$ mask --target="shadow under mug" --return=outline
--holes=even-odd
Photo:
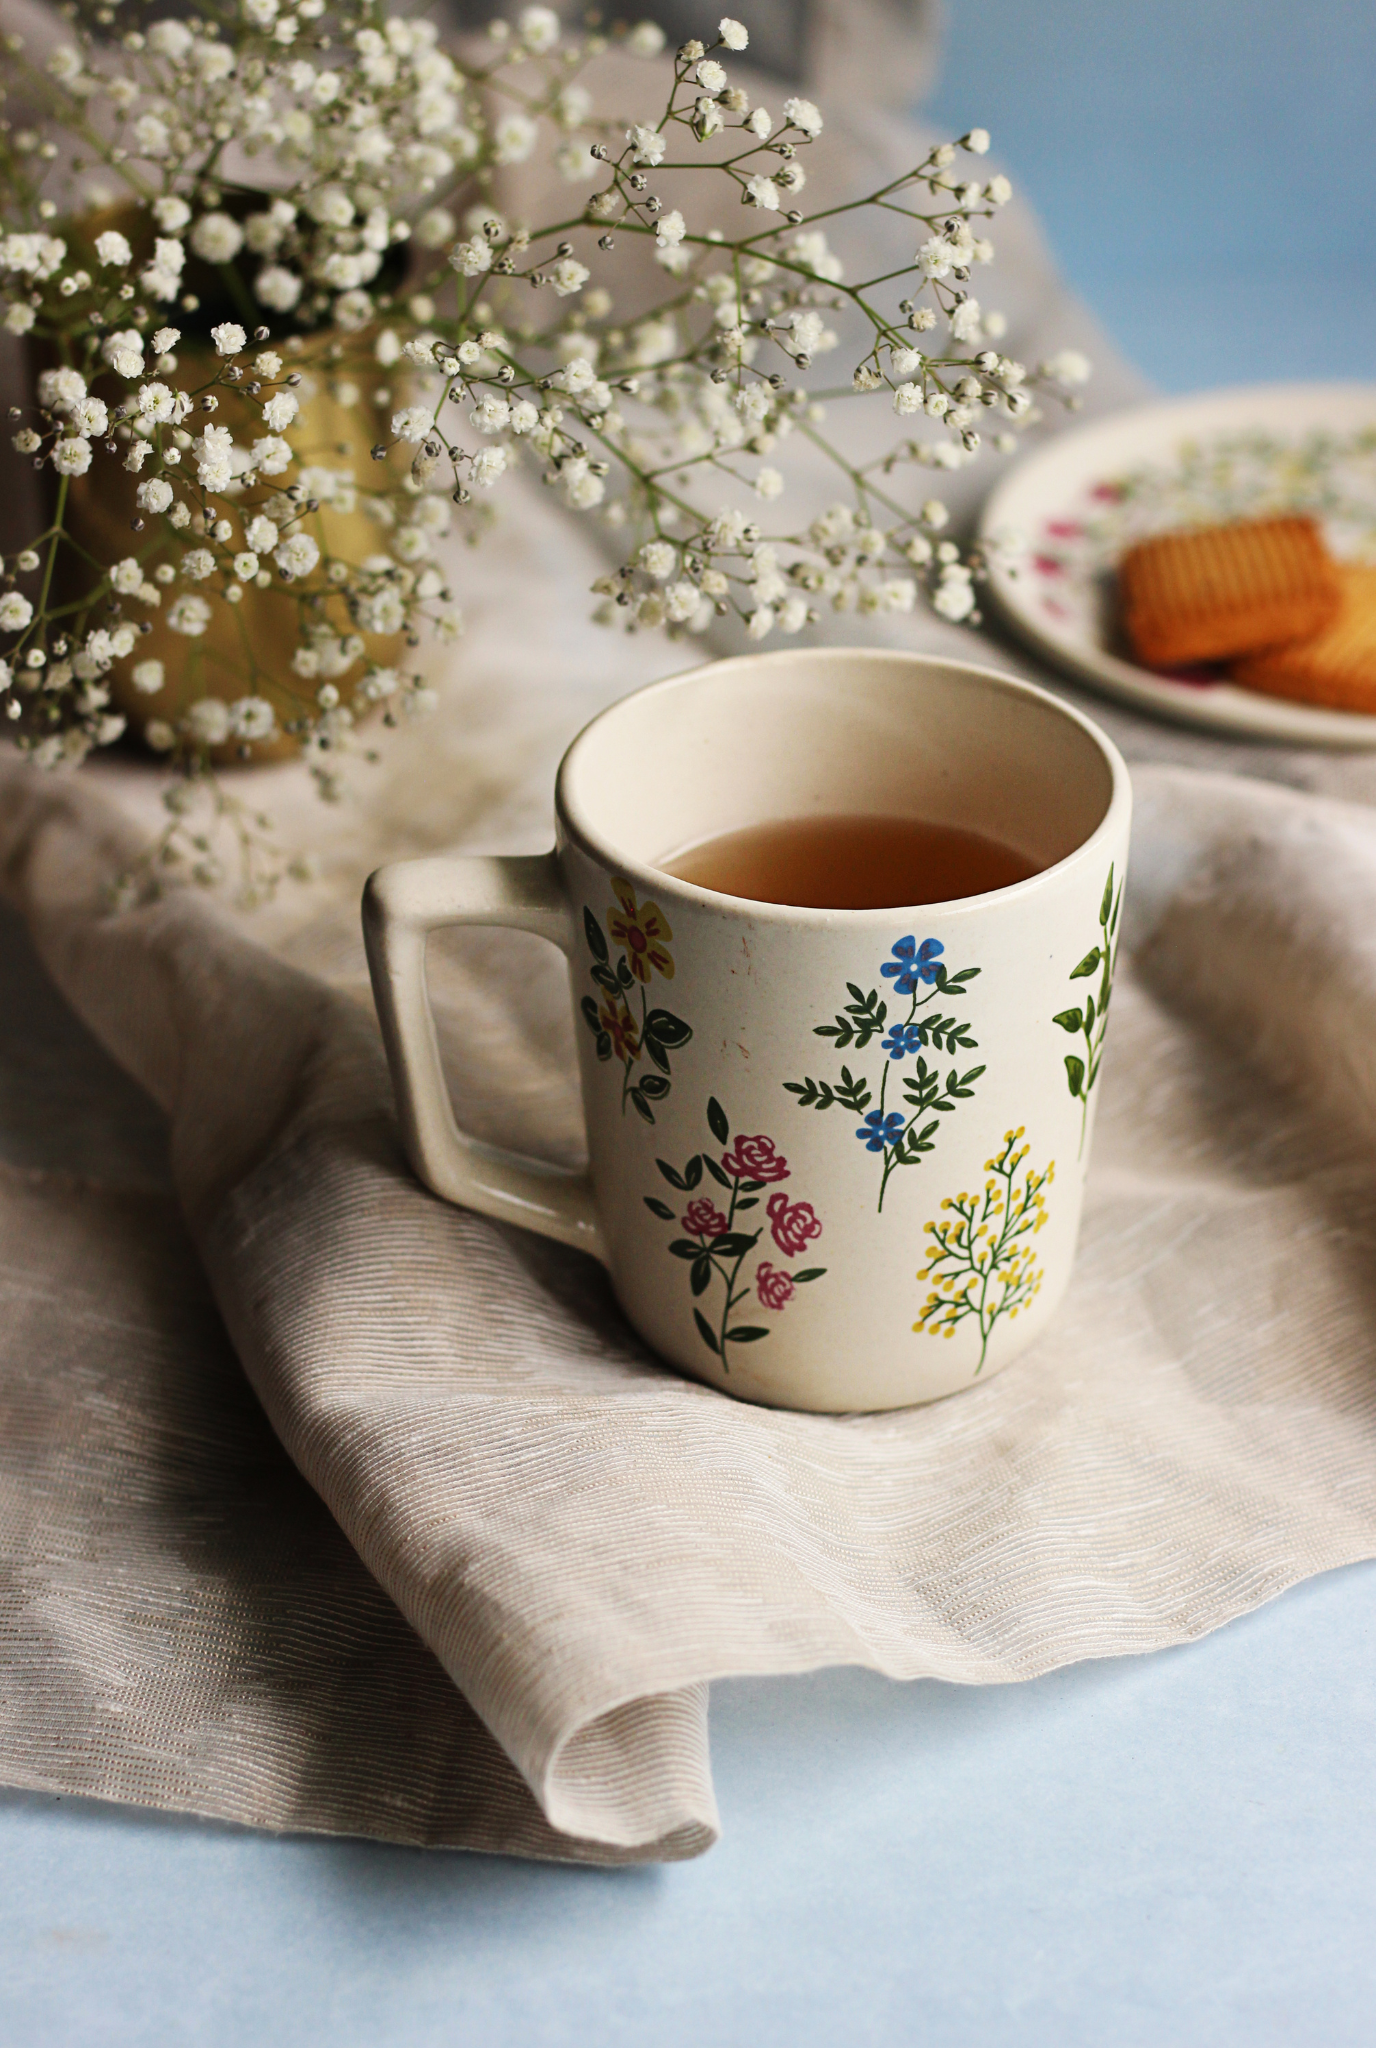
[[[825,1412],[886,1409],[930,1400],[990,1378],[1038,1337],[1064,1294],[1072,1267],[1118,936],[1132,797],[1119,752],[1088,718],[1036,686],[972,665],[880,650],[784,651],[712,663],[634,693],[598,716],[572,743],[557,774],[555,850],[536,857],[431,857],[384,866],[366,885],[363,926],[406,1149],[418,1175],[437,1195],[580,1247],[604,1262],[628,1319],[664,1359],[731,1394],[772,1405]],[[424,980],[427,933],[460,924],[513,926],[550,939],[569,959],[590,1165],[576,1176],[474,1141],[455,1127]],[[1002,890],[918,908],[799,909],[732,897],[670,877],[656,864],[692,843],[757,822],[843,814],[905,815],[980,832],[1020,851],[1038,872]]]

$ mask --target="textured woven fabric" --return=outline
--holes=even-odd
[[[4,1697],[0,1766],[6,1776],[268,1821],[598,1857],[688,1853],[713,1837],[705,1680],[843,1661],[970,1683],[1026,1677],[1069,1659],[1147,1649],[1199,1635],[1306,1574],[1376,1552],[1376,1340],[1370,1279],[1376,1215],[1376,823],[1366,811],[1227,778],[1157,770],[1141,775],[1133,953],[1122,980],[1080,1260],[1068,1304],[1035,1352],[983,1388],[908,1414],[835,1419],[756,1410],[675,1378],[642,1350],[590,1261],[433,1200],[399,1158],[376,1031],[361,1004],[272,957],[192,898],[103,916],[98,882],[126,830],[89,790],[5,769],[6,871],[51,971],[74,1004],[169,1113],[173,1180],[234,1346],[280,1438],[354,1547],[352,1557],[246,1403],[173,1206],[159,1193],[109,1195],[40,1177],[5,1178]],[[576,1111],[569,1068],[531,1061],[518,978],[477,970],[472,1017],[507,1003],[512,1028],[466,1035],[461,1063],[472,1099],[518,1102],[515,1135],[567,1126]],[[449,975],[451,1036],[467,977]]]

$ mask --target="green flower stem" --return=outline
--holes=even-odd
[[[630,1054],[624,1062],[623,1083],[621,1103],[623,1117],[630,1090],[631,1076],[635,1056]],[[643,1051],[645,1039],[645,1029],[648,1012],[647,993],[645,985],[641,984],[640,989],[642,1008],[642,1027],[640,1037],[640,1044]]]
[[[744,1249],[736,1255],[729,1274],[724,1262],[718,1266],[726,1285],[726,1296],[718,1334],[719,1352],[724,1372],[729,1372],[727,1324],[732,1310],[748,1291],[743,1289],[739,1294],[734,1293],[735,1284],[747,1253]],[[732,1231],[740,1189],[741,1175],[733,1177],[727,1221],[727,1234]],[[715,1255],[712,1262],[717,1265]]]
[[[47,555],[39,599],[35,614],[35,622],[41,621],[47,613],[48,603],[55,567],[58,547],[62,536],[62,530],[70,479],[65,473],[60,480],[52,532]]]
[[[916,1119],[918,1111],[907,1119],[902,1136],[896,1146],[884,1146],[884,1162],[876,1213],[882,1213],[884,1197],[890,1175],[897,1164],[899,1149]],[[915,1019],[918,1010],[933,1000],[939,992],[934,986],[927,996],[920,999],[915,989],[912,996],[908,1017],[904,1021],[904,1028]],[[896,1063],[886,1058],[881,1073],[878,1109],[882,1118],[885,1108],[886,1090],[889,1070]]]

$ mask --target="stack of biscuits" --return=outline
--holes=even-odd
[[[1221,663],[1231,679],[1255,691],[1332,708],[1376,714],[1376,567],[1338,563],[1328,553],[1316,523],[1305,516],[1286,516],[1159,534],[1129,549],[1119,567],[1123,623],[1136,654],[1145,665],[1172,672]]]

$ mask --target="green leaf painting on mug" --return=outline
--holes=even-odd
[[[890,1176],[899,1167],[917,1165],[935,1148],[940,1116],[952,1112],[958,1101],[970,1098],[986,1067],[949,1068],[944,1084],[922,1054],[928,1049],[944,1054],[979,1048],[964,1019],[929,1007],[939,998],[962,999],[980,968],[968,967],[951,974],[939,957],[945,949],[939,940],[908,935],[896,941],[879,973],[893,982],[895,995],[909,997],[907,1013],[890,1021],[888,1004],[874,988],[866,992],[855,982],[846,984],[851,1000],[836,1014],[833,1023],[814,1027],[815,1035],[830,1039],[838,1050],[864,1051],[881,1033],[882,1062],[877,1097],[867,1078],[843,1063],[837,1079],[789,1081],[782,1085],[798,1099],[798,1107],[826,1111],[835,1105],[861,1120],[854,1133],[870,1152],[882,1155],[876,1212],[881,1212]],[[910,1057],[916,1064],[903,1078],[903,1107],[890,1107],[886,1090],[899,1065]]]
[[[1069,1092],[1081,1105],[1080,1150],[1083,1154],[1091,1095],[1099,1075],[1116,962],[1122,894],[1122,880],[1118,879],[1115,893],[1115,868],[1111,863],[1099,910],[1100,938],[1071,971],[1067,979],[1074,981],[1099,976],[1097,991],[1089,993],[1083,1003],[1057,1012],[1051,1020],[1071,1036],[1080,1036],[1084,1042],[1084,1053],[1063,1056]]]
[[[756,1258],[752,1273],[745,1272],[768,1228],[775,1252],[788,1259],[799,1257],[822,1233],[822,1224],[810,1202],[791,1200],[780,1184],[792,1177],[788,1162],[766,1134],[731,1136],[729,1118],[714,1096],[705,1109],[711,1138],[723,1149],[718,1158],[706,1152],[692,1156],[681,1169],[660,1158],[655,1163],[668,1186],[689,1198],[681,1215],[657,1196],[644,1196],[645,1206],[661,1221],[677,1222],[683,1234],[668,1241],[667,1252],[689,1268],[689,1293],[695,1304],[710,1294],[714,1321],[697,1304],[693,1308],[694,1327],[705,1345],[729,1375],[732,1345],[760,1342],[771,1334],[771,1327],[732,1320],[752,1293],[763,1308],[775,1316],[785,1311],[799,1287],[824,1277],[826,1269],[817,1265],[791,1271],[768,1258]],[[767,1223],[741,1229],[739,1220],[758,1207],[762,1190],[773,1188],[765,1202]],[[727,1207],[721,1208],[712,1192],[694,1194],[707,1180],[723,1190]]]
[[[614,966],[608,936],[590,906],[583,907],[583,928],[591,959],[589,974],[599,994],[583,996],[579,1009],[594,1039],[595,1055],[600,1062],[619,1061],[623,1071],[621,1105],[623,1116],[629,1104],[648,1125],[656,1122],[652,1104],[671,1093],[671,1053],[684,1047],[693,1037],[691,1027],[668,1008],[649,1006],[648,987],[655,977],[672,980],[676,969],[668,944],[674,934],[665,915],[653,901],[638,902],[633,885],[614,876],[611,887],[618,901],[607,911],[611,940],[621,949]],[[637,1020],[632,1005],[638,991],[640,1015]]]

